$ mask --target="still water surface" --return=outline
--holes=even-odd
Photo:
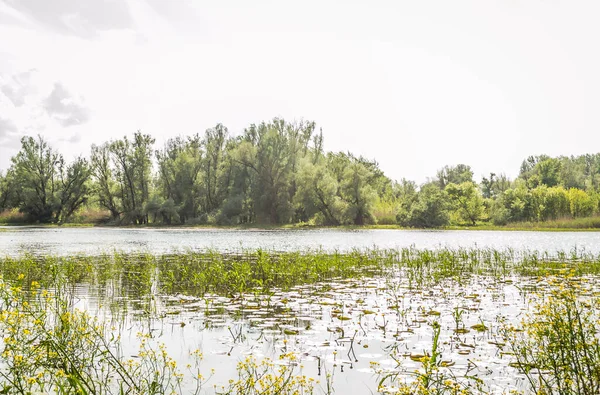
[[[225,252],[262,248],[268,250],[287,251],[313,249],[336,250],[345,251],[357,248],[397,248],[413,246],[419,249],[445,247],[511,248],[518,250],[570,251],[574,248],[600,254],[600,232],[547,232],[513,231],[432,231],[410,230],[348,230],[326,229],[296,230],[256,230],[198,229],[64,228],[22,227],[0,227],[0,255],[19,255],[25,253],[60,255],[79,254],[94,254],[113,251],[131,252],[138,251],[159,254],[167,252],[210,249]]]

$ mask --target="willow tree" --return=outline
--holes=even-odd
[[[91,171],[90,167],[86,159],[78,157],[70,164],[66,164],[61,157],[58,164],[58,174],[56,183],[58,188],[57,197],[57,203],[58,207],[55,214],[55,222],[65,222],[83,205],[87,202],[90,193],[89,182]]]
[[[113,166],[111,158],[110,143],[105,143],[99,146],[92,145],[90,162],[92,178],[94,181],[93,192],[97,199],[99,205],[109,211],[113,220],[118,220],[122,211],[122,205],[119,196],[119,188],[114,176]]]
[[[254,208],[259,222],[274,223],[285,223],[291,220],[294,212],[292,202],[296,190],[294,174],[298,161],[298,157],[306,156],[314,127],[313,123],[288,123],[280,119],[276,119],[271,122],[252,125],[246,129],[244,135],[235,150],[235,160],[247,169],[251,177]]]
[[[365,164],[353,159],[344,171],[342,182],[340,185],[340,190],[342,199],[347,202],[346,215],[351,223],[355,225],[363,225],[373,221],[372,211],[373,205],[377,197],[376,191],[372,184],[374,180],[372,173]]]
[[[27,215],[32,221],[51,222],[54,218],[53,214],[58,206],[55,194],[56,190],[55,179],[57,171],[57,166],[62,157],[40,135],[38,138],[26,137],[21,138],[21,150],[12,159],[12,165],[11,172],[15,180],[15,193],[19,202],[19,209]]]
[[[158,170],[157,180],[158,192],[163,201],[154,203],[159,206],[156,210],[163,216],[166,222],[170,222],[175,215],[179,221],[183,223],[187,220],[198,216],[201,198],[200,194],[201,172],[203,153],[201,146],[201,139],[197,134],[186,139],[179,137],[168,140],[164,148],[156,151]]]
[[[89,192],[88,184],[90,172],[87,160],[78,157],[72,164],[67,164],[62,156],[49,145],[50,144],[39,135],[37,139],[30,137],[23,137],[21,141],[21,150],[12,158],[11,177],[11,188],[21,212],[25,213],[31,221],[46,223],[47,222],[66,222],[87,200]]]
[[[126,137],[122,139],[111,142],[109,148],[113,164],[113,171],[118,187],[118,194],[122,204],[123,221],[129,223],[143,224],[148,222],[148,215],[144,211],[144,207],[149,200],[152,165],[152,146],[155,141],[150,135],[145,135],[138,131],[134,135],[131,141]]]
[[[300,165],[296,178],[297,186],[297,193],[295,196],[295,203],[297,207],[297,211],[302,211],[306,216],[305,220],[315,219],[317,223],[327,225],[340,225],[344,220],[344,216],[347,210],[347,205],[338,194],[339,186],[337,181],[333,174],[328,170],[325,161],[319,161],[315,164],[307,160]]]
[[[201,163],[203,175],[204,211],[207,213],[213,212],[221,206],[227,196],[231,169],[228,161],[226,149],[229,137],[228,133],[228,129],[220,123],[213,128],[206,130],[202,143],[205,150],[205,155]]]

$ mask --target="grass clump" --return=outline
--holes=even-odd
[[[140,335],[139,353],[135,358],[123,356],[120,338],[108,324],[84,311],[73,308],[68,288],[58,282],[51,290],[41,289],[40,284],[35,281],[29,284],[24,282],[25,276],[21,275],[12,284],[0,279],[0,332],[3,338],[2,361],[0,372],[2,379],[0,393],[21,394],[47,393],[66,394],[151,394],[184,393],[181,386],[183,375],[172,358],[168,356],[163,346],[153,347],[148,345],[147,336]],[[198,393],[204,381],[201,377],[196,376],[194,389],[185,393]]]
[[[534,311],[523,321],[522,332],[510,327],[506,329],[516,362],[512,364],[525,375],[533,392],[537,394],[588,395],[600,393],[600,342],[598,335],[600,329],[599,318],[596,312],[600,305],[597,299],[582,299],[579,290],[579,283],[572,277],[563,277],[556,280],[560,282],[547,298],[536,306]]]

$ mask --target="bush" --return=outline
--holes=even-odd
[[[490,217],[494,225],[498,225],[501,226],[505,225],[509,222],[510,216],[510,210],[499,204],[494,204],[491,209]]]
[[[16,209],[11,210],[7,210],[0,212],[0,224],[23,224],[27,222],[27,217]]]

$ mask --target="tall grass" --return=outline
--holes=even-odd
[[[294,286],[341,279],[380,276],[404,276],[416,288],[447,280],[462,281],[474,275],[492,276],[501,279],[516,275],[535,276],[553,273],[567,268],[577,275],[600,274],[600,256],[583,251],[557,252],[525,251],[467,248],[416,249],[411,247],[398,250],[358,250],[342,253],[315,251],[305,253],[293,252],[280,253],[260,250],[231,254],[208,251],[162,255],[114,253],[96,256],[26,256],[0,258],[0,271],[8,281],[23,274],[29,282],[34,281],[48,287],[59,278],[70,284],[88,282],[103,287],[109,286],[140,295],[156,292],[168,294],[183,293],[194,296],[201,296],[209,293],[229,296],[250,292],[268,292],[274,289],[286,290]]]
[[[505,226],[505,228],[524,229],[581,229],[600,229],[600,216],[591,216],[593,217],[573,218],[564,218],[553,220],[549,220],[541,222],[520,222],[510,223]]]
[[[27,223],[27,219],[25,215],[21,213],[16,209],[6,210],[0,212],[0,224],[23,224]]]

